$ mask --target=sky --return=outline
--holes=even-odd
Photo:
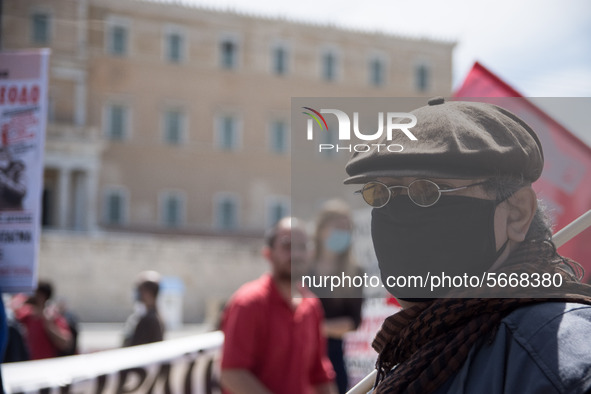
[[[230,10],[250,14],[284,18],[299,21],[333,25],[338,27],[377,31],[418,38],[422,37],[455,42],[453,66],[453,88],[458,89],[474,62],[478,61],[526,97],[591,97],[591,1],[585,0],[367,0],[360,1],[339,0],[173,0],[183,3],[191,3],[220,10]],[[567,108],[553,115],[591,146],[591,132],[586,124],[570,124],[572,117]],[[591,100],[581,99],[583,107],[591,111]]]

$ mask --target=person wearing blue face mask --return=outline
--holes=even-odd
[[[410,142],[395,134],[389,143],[404,143],[404,150],[396,153],[375,150],[355,153],[348,163],[346,184],[360,184],[359,194],[372,208],[371,234],[383,282],[388,290],[399,300],[403,310],[387,318],[371,344],[378,354],[375,393],[591,393],[591,287],[581,283],[582,269],[578,264],[558,254],[552,239],[552,232],[532,185],[541,175],[544,164],[542,146],[535,132],[521,119],[504,108],[484,103],[431,99],[427,106],[411,111],[417,121],[413,132],[419,139]],[[460,278],[435,289],[418,286],[400,286],[400,278],[444,278],[443,272],[449,278]],[[461,278],[471,278],[468,286]],[[542,278],[558,280],[541,282]],[[504,282],[500,278],[515,278]]]
[[[360,270],[355,264],[351,254],[353,225],[350,210],[346,203],[339,200],[331,200],[325,203],[316,220],[315,243],[314,259],[311,273],[318,277],[335,276],[340,277],[344,274],[352,277],[360,274]],[[325,313],[324,332],[327,338],[327,351],[336,373],[336,382],[340,393],[346,393],[348,386],[348,377],[343,354],[343,335],[358,328],[361,322],[362,288],[348,288],[340,287],[333,289],[325,287],[317,287],[312,289],[321,300]]]

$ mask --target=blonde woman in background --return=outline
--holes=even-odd
[[[315,252],[310,274],[319,277],[336,275],[341,278],[343,274],[352,277],[360,274],[360,270],[355,264],[351,254],[353,224],[349,207],[343,200],[331,200],[325,203],[317,218],[315,234]],[[325,287],[315,287],[311,289],[321,300],[325,314],[324,332],[328,342],[327,346],[328,354],[337,375],[336,380],[340,393],[346,393],[348,385],[348,378],[344,360],[343,345],[343,335],[354,330],[361,324],[362,288],[336,288],[332,291]]]

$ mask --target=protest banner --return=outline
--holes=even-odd
[[[92,393],[96,394],[119,393],[171,393],[214,394],[219,393],[219,361],[223,339],[223,333],[214,332],[149,344],[67,357],[3,364],[2,369],[6,394],[41,394]]]
[[[346,333],[344,337],[344,356],[348,375],[349,385],[353,386],[363,379],[375,366],[377,354],[371,345],[374,338],[386,318],[400,310],[400,306],[393,302],[393,297],[382,288],[364,288],[364,301],[362,311],[362,321],[357,330]],[[354,225],[354,236],[353,251],[355,259],[369,275],[380,275],[371,237],[371,208],[354,209],[352,213]]]
[[[364,301],[363,311],[362,315],[363,319],[361,325],[357,330],[345,334],[344,340],[345,348],[344,346],[345,358],[350,386],[357,384],[366,376],[368,372],[374,369],[377,358],[377,353],[372,347],[373,340],[386,318],[398,312],[401,308],[390,303],[386,295],[380,298],[369,298]]]
[[[37,280],[37,264],[40,234],[43,163],[47,110],[47,94],[49,49],[41,49],[0,53],[0,287],[3,292],[25,292],[35,288]]]

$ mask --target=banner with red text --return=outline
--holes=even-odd
[[[40,233],[42,184],[43,176],[43,158],[47,112],[47,96],[49,49],[31,50],[0,53],[0,289],[5,292],[29,291],[35,288],[37,279],[36,272]]]
[[[365,300],[362,313],[363,318],[360,327],[356,330],[345,334],[344,341],[344,351],[350,387],[352,387],[359,382],[368,374],[375,369],[376,360],[378,355],[371,345],[376,335],[386,318],[398,312],[401,308],[385,296],[378,298],[369,298]]]

